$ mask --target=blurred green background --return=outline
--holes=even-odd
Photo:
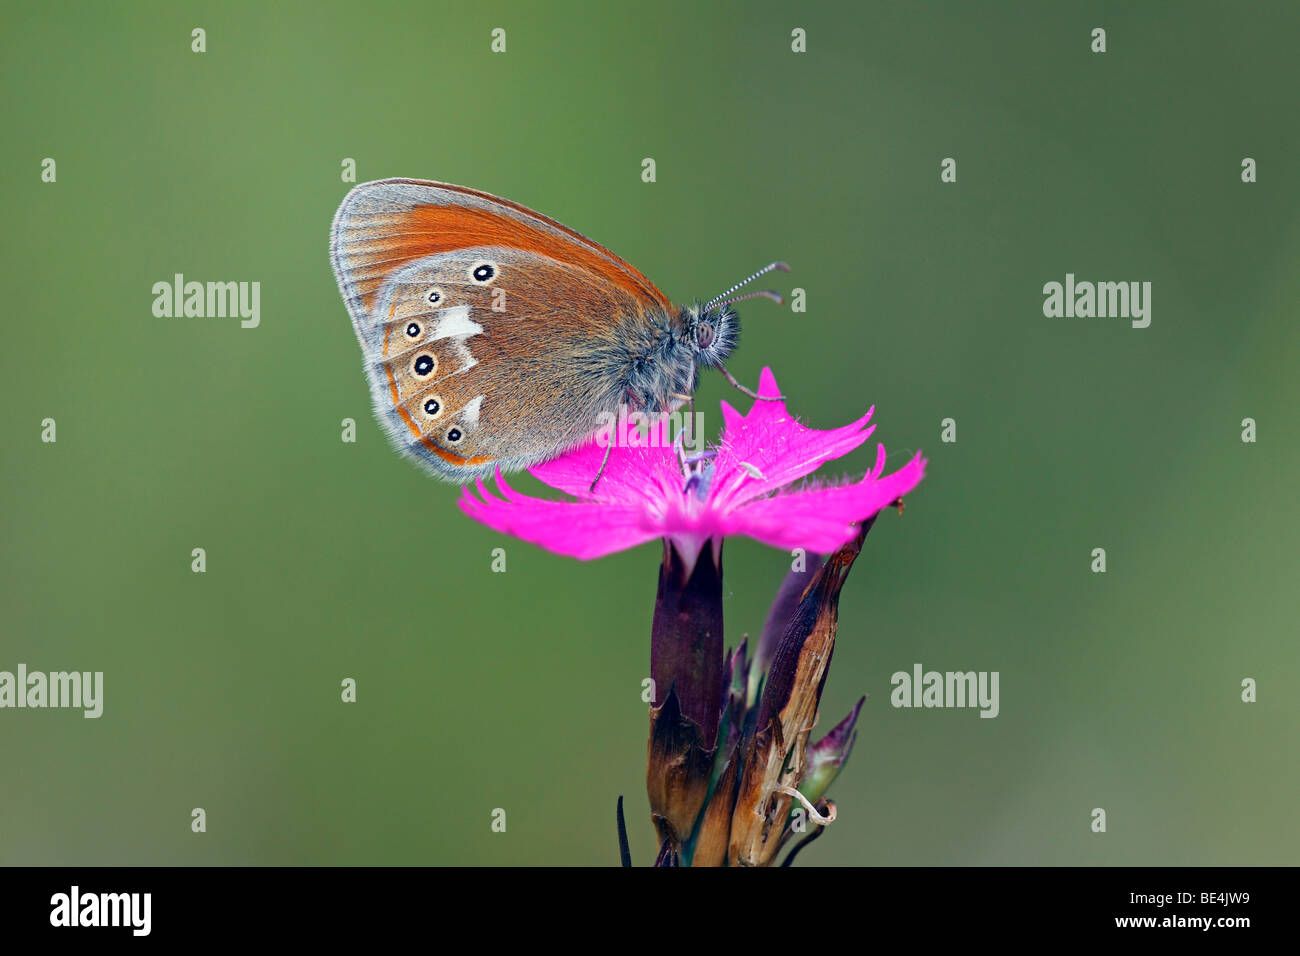
[[[441,179],[492,191],[557,218],[626,256],[677,301],[714,294],[774,257],[794,266],[780,284],[807,289],[807,313],[750,302],[732,371],[749,383],[770,363],[797,414],[816,427],[841,425],[873,403],[893,469],[921,447],[932,465],[904,513],[881,518],[843,593],[840,639],[822,707],[823,730],[867,692],[857,749],[833,791],[841,817],[801,860],[821,864],[1295,864],[1300,857],[1296,623],[1298,218],[1295,6],[1258,3],[896,4],[370,4],[6,4],[3,13],[6,324],[0,668],[104,670],[105,716],[87,721],[76,711],[0,710],[0,862],[35,864],[615,864],[615,796],[627,795],[636,861],[653,858],[643,784],[650,618],[660,549],[654,545],[584,565],[499,536],[461,515],[456,492],[392,453],[371,415],[357,344],[327,262],[327,231],[353,157],[360,181],[395,176]],[[1152,281],[1153,324],[1043,318],[1041,287],[1070,271],[1081,279]],[[999,670],[1002,714],[891,708],[889,676],[918,662],[930,670]],[[155,319],[151,286],[180,272],[195,280],[261,281],[261,327],[244,331],[234,319]],[[725,551],[728,642],[757,631],[789,557],[744,539]],[[710,428],[729,389],[710,373],[699,392]],[[838,469],[861,472],[874,458],[874,442]],[[358,703],[339,702],[342,678],[358,680]],[[1258,184],[1240,182],[1244,156],[1258,160]],[[1092,807],[1107,809],[1108,833],[1090,832]],[[1107,549],[1108,573],[1090,573],[1092,548]],[[207,574],[190,573],[192,548],[207,549]],[[1108,30],[1108,53],[1089,52],[1095,26]],[[190,832],[191,808],[207,810],[207,834]],[[957,183],[940,183],[942,158],[957,159]],[[940,420],[955,418],[958,442],[940,443]],[[39,441],[43,418],[57,419],[57,444]],[[1258,703],[1240,702],[1244,677],[1258,680]],[[1242,418],[1258,421],[1258,443],[1240,441]],[[508,573],[490,573],[496,546],[507,548]],[[42,158],[57,159],[57,183],[40,181]],[[507,53],[489,52],[494,27],[507,30]],[[358,420],[357,443],[339,441],[345,417]],[[206,29],[207,53],[190,52],[193,28]],[[807,30],[807,53],[791,53],[793,28]],[[657,183],[641,182],[642,158],[656,159]],[[492,809],[507,810],[507,832],[491,832]]]

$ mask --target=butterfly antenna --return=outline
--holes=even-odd
[[[761,297],[770,299],[780,305],[784,305],[785,301],[781,295],[773,290],[761,290],[732,298],[726,299],[717,304],[724,307],[739,302]]]
[[[703,310],[706,311],[752,281],[774,270],[789,271],[789,266],[783,262],[772,262],[724,292],[716,296],[703,306]],[[741,301],[738,299],[730,301]]]

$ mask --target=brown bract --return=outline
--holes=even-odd
[[[818,572],[792,616],[774,656],[753,732],[741,745],[738,760],[744,764],[732,813],[727,861],[732,866],[768,866],[791,833],[787,825],[794,796],[781,792],[783,787],[797,790],[807,767],[808,738],[817,721],[820,699],[834,648],[838,619],[838,598],[848,572],[860,551],[869,523],[858,536],[835,552]]]

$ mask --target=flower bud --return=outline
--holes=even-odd
[[[661,841],[677,856],[691,836],[707,796],[718,745],[718,733],[724,707],[724,660],[720,552],[708,543],[693,560],[682,556],[674,545],[665,540],[652,628],[651,675],[655,690],[648,749],[647,788],[653,820]]]

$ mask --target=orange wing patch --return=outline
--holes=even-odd
[[[470,206],[421,204],[404,211],[358,212],[352,225],[383,224],[384,232],[372,239],[357,238],[349,244],[350,270],[357,277],[357,290],[367,310],[373,307],[376,294],[393,271],[416,259],[477,246],[498,246],[523,250],[584,269],[642,301],[648,300],[663,310],[671,309],[670,300],[639,271],[600,245],[573,230],[517,204],[471,190],[439,184],[408,181],[414,185],[428,185],[464,193],[516,211],[552,227],[556,233],[537,228],[512,216]]]

